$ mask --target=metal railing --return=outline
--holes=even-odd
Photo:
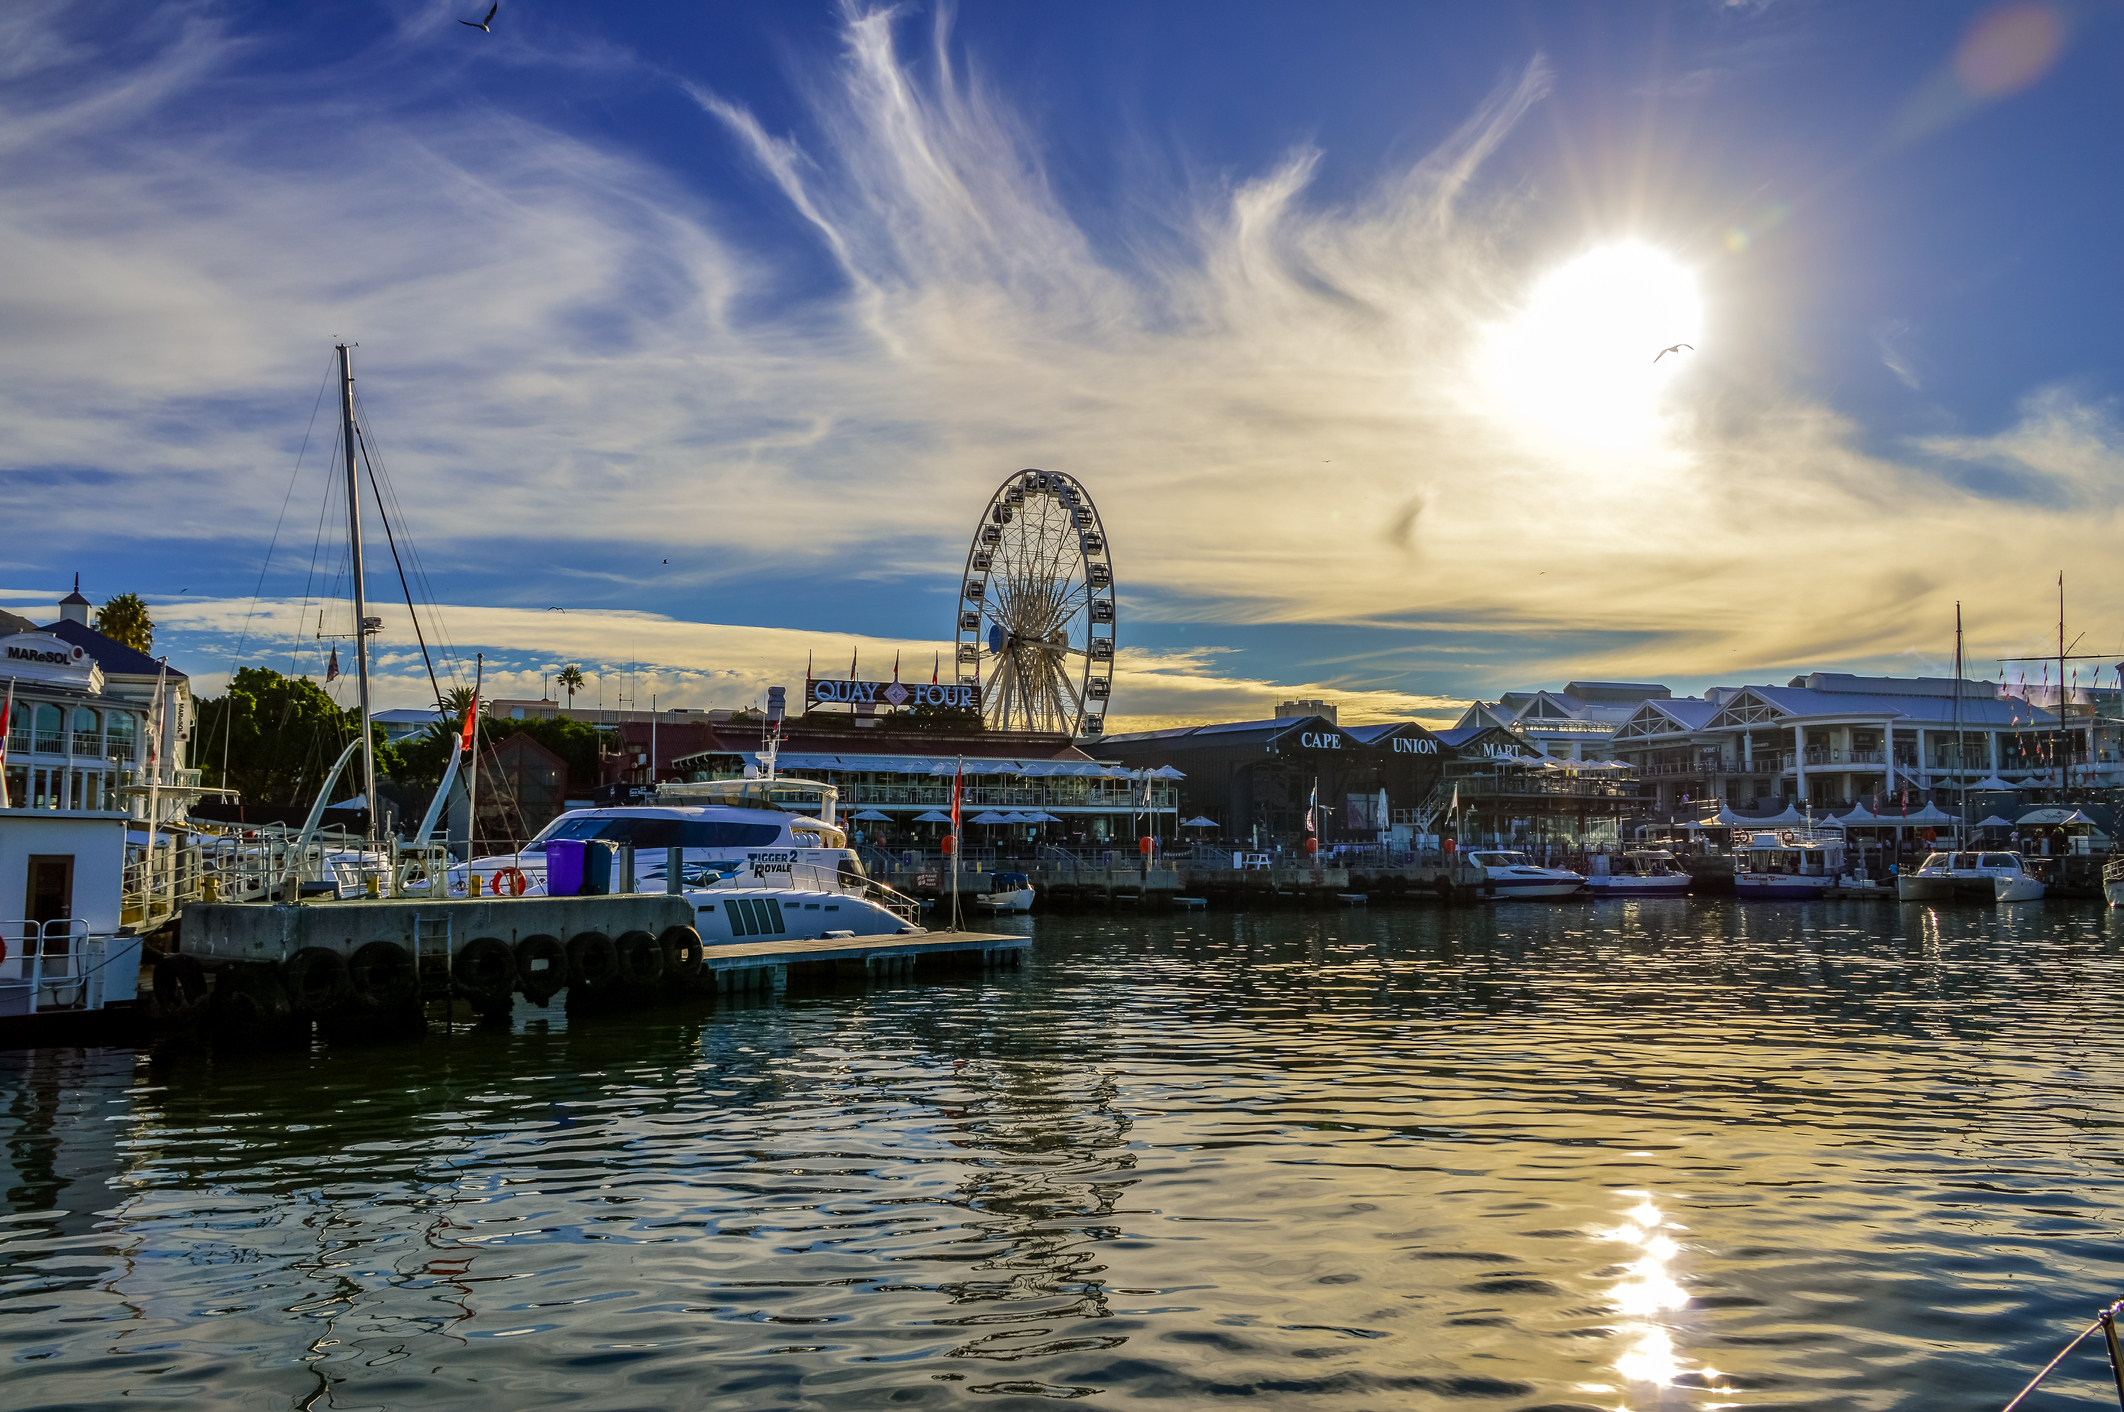
[[[93,933],[86,919],[57,919],[48,921],[14,920],[0,923],[0,1015],[24,1015],[54,1011],[99,1009],[111,998],[133,998],[137,985],[138,941],[129,937],[125,946],[116,946],[119,937]],[[111,976],[110,963],[122,955],[134,955],[137,964],[131,974]]]
[[[2124,1409],[2124,1350],[2120,1345],[2116,1324],[2120,1311],[2124,1311],[2124,1301],[2117,1301],[2101,1309],[2093,1320],[2065,1345],[2001,1411],[2012,1412],[2040,1387],[2043,1383],[2078,1346],[2099,1329],[2104,1335],[2108,1359],[2119,1398],[2120,1409]]]

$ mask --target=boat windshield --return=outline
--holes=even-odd
[[[2010,853],[1985,853],[1980,856],[1979,866],[1986,868],[1996,868],[2020,870],[2021,860],[2017,855]]]
[[[606,840],[644,850],[663,848],[729,848],[766,846],[779,840],[782,830],[773,824],[664,817],[580,815],[558,819],[522,851],[543,852],[548,841],[555,838]]]
[[[1473,855],[1476,862],[1487,867],[1532,866],[1530,859],[1525,855],[1514,852],[1481,852]]]
[[[1950,869],[1955,866],[1954,855],[1947,853],[1934,853],[1927,856],[1921,865],[1921,869]]]

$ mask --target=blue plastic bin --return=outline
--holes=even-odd
[[[546,891],[549,896],[575,896],[584,894],[586,847],[584,840],[557,838],[546,843]]]

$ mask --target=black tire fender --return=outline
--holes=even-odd
[[[515,947],[514,962],[520,990],[533,1003],[542,1005],[569,983],[568,949],[557,937],[536,933],[519,941]]]
[[[705,967],[702,941],[697,930],[690,926],[678,925],[666,929],[657,939],[662,953],[664,974],[672,982],[689,985],[701,975]]]
[[[418,995],[418,978],[409,952],[396,942],[373,941],[356,949],[348,962],[348,978],[355,1001],[366,1009],[389,1010],[412,1002]]]
[[[619,976],[618,960],[614,943],[602,933],[588,930],[569,939],[566,948],[571,983],[593,989],[613,983]]]
[[[629,986],[653,986],[661,978],[664,967],[663,951],[656,938],[645,930],[633,930],[623,934],[615,941],[620,979]]]
[[[222,971],[216,982],[210,1013],[215,1029],[236,1041],[261,1042],[275,1039],[289,1033],[294,1018],[293,1007],[273,968],[267,965],[243,965]]]
[[[347,961],[340,953],[324,947],[308,946],[299,949],[281,964],[280,979],[296,1014],[315,1018],[336,1012],[347,1004],[353,993]]]
[[[210,987],[205,971],[196,958],[182,953],[171,953],[158,958],[153,968],[153,987],[158,1009],[166,1018],[181,1018],[195,1015],[203,1009],[210,997]]]
[[[498,1001],[513,994],[517,984],[515,962],[510,947],[499,939],[491,937],[478,937],[469,941],[456,952],[451,961],[451,978],[458,990],[475,1001]]]

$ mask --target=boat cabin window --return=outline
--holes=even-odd
[[[1954,855],[1946,853],[1933,853],[1928,856],[1920,866],[1925,869],[1947,869],[1954,866]]]
[[[844,883],[861,883],[866,877],[864,866],[858,855],[853,850],[841,850],[837,870],[838,878]]]
[[[670,848],[731,848],[764,846],[776,842],[783,831],[775,825],[732,821],[633,816],[587,816],[563,817],[541,833],[524,851],[543,852],[546,841],[555,838],[608,840],[643,850]]]
[[[1980,856],[1980,866],[1986,868],[1998,868],[2019,869],[2021,861],[2018,856],[2010,853],[1985,853]]]
[[[1533,866],[1526,855],[1514,852],[1503,852],[1479,852],[1472,855],[1478,864],[1488,867]]]

